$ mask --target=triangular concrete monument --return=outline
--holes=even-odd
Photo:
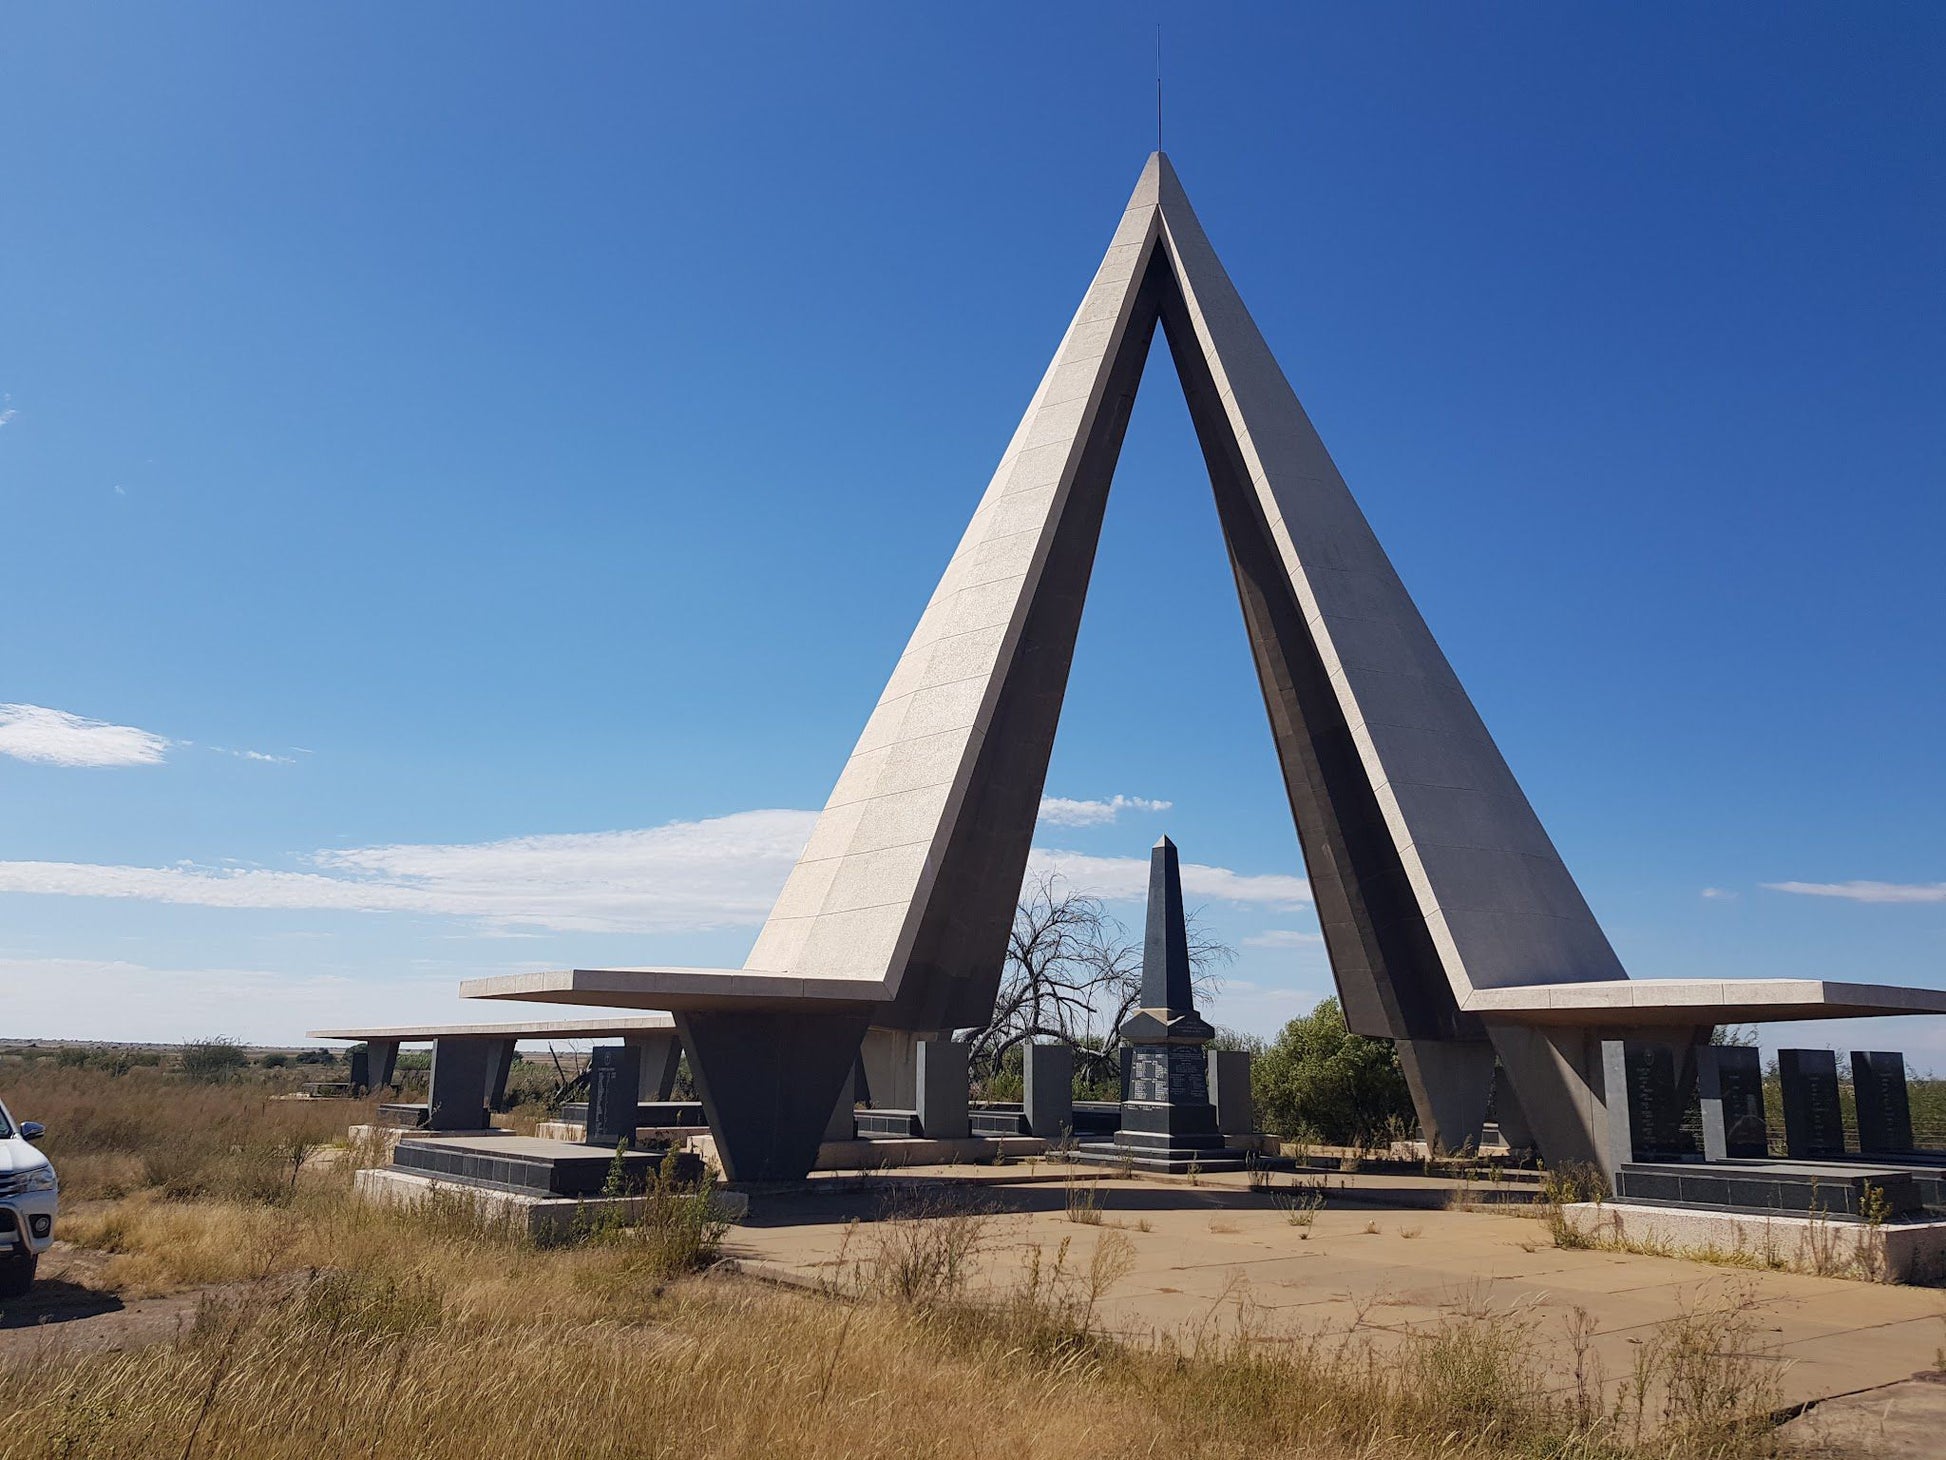
[[[463,984],[469,996],[672,1009],[731,1175],[802,1175],[865,1029],[932,1032],[988,1022],[1028,855],[1112,475],[1155,328],[1163,327],[1203,452],[1330,961],[1351,1029],[1397,1041],[1426,1137],[1452,1150],[1478,1137],[1497,1051],[1508,1075],[1502,1125],[1521,1117],[1550,1161],[1607,1159],[1597,1028],[1653,1027],[1684,1043],[1722,1022],[1946,1010],[1946,994],[1809,980],[1631,982],[1381,547],[1211,248],[1166,157],[1151,155],[1094,278],[742,970],[614,969],[503,976]]]
[[[1625,977],[1610,946],[1389,562],[1206,239],[1166,157],[1151,156],[1103,260],[745,967],[805,977],[884,979],[896,1009],[874,1020],[931,1029],[982,1024],[989,1016],[1035,820],[1114,466],[1156,324],[1164,329],[1204,451],[1294,815],[1345,1010],[1354,1030],[1401,1039],[1427,1128],[1455,1146],[1478,1130],[1492,1068],[1484,1031],[1458,1005],[1472,987]]]

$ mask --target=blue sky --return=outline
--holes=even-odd
[[[1946,16],[1933,7],[1056,7],[236,6],[17,9],[1,50],[0,703],[0,782],[0,981],[9,1036],[288,1039],[325,1022],[458,1014],[457,977],[571,963],[739,963],[1091,274],[1153,138],[1153,20],[1166,23],[1168,149],[1228,269],[1633,974],[1792,975],[1946,984],[1946,770],[1941,770],[1946,163]],[[1048,790],[1087,807],[1044,820],[1037,842],[1117,896],[1165,829],[1201,874],[1208,921],[1241,951],[1215,1018],[1266,1033],[1329,987],[1201,464],[1165,352],[1155,361],[1123,454]],[[1946,1025],[1801,1030],[1815,1045],[1863,1036],[1946,1069]]]

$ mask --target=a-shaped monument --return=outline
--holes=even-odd
[[[1632,983],[1378,542],[1209,244],[1166,157],[1151,155],[1100,266],[742,970],[582,970],[469,981],[473,996],[672,1010],[729,1175],[747,1181],[806,1172],[866,1029],[925,1032],[979,1026],[991,1015],[1114,467],[1155,328],[1162,327],[1200,440],[1331,965],[1351,1028],[1396,1040],[1427,1138],[1455,1150],[1478,1136],[1497,1055],[1507,1077],[1502,1124],[1525,1122],[1548,1159],[1607,1161],[1600,1035],[1693,1043],[1717,1023],[1946,1010],[1946,994],[1810,981]]]

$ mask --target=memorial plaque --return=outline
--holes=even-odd
[[[1767,1158],[1768,1136],[1760,1054],[1753,1046],[1709,1046],[1698,1049],[1700,1090],[1703,1113],[1705,1154],[1709,1160]]]
[[[1684,1154],[1687,1148],[1681,1124],[1682,1111],[1678,1103],[1675,1050],[1664,1044],[1629,1041],[1625,1049],[1626,1086],[1633,1159],[1653,1159]]]
[[[585,1143],[610,1149],[623,1142],[634,1142],[641,1077],[640,1050],[632,1045],[599,1046],[591,1051],[588,1069],[588,1092]]]
[[[1800,1159],[1845,1154],[1845,1143],[1835,1054],[1828,1050],[1781,1050],[1777,1053],[1788,1156]]]
[[[1137,1103],[1167,1103],[1169,1081],[1166,1045],[1147,1045],[1133,1048],[1130,1052],[1127,1101]]]
[[[1904,1057],[1900,1052],[1853,1052],[1851,1061],[1860,1150],[1866,1152],[1903,1153],[1914,1149]]]

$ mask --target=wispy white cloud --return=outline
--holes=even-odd
[[[1767,889],[1797,895],[1835,898],[1866,903],[1946,903],[1946,882],[1926,884],[1904,884],[1862,880],[1838,883],[1817,883],[1794,881],[1763,884]]]
[[[1323,939],[1321,933],[1290,929],[1269,929],[1243,938],[1241,942],[1243,947],[1269,949],[1289,949],[1322,945]]]
[[[1158,813],[1171,809],[1173,802],[1117,794],[1105,800],[1083,800],[1043,796],[1039,808],[1039,822],[1046,825],[1077,827],[1113,824],[1122,812]]]
[[[1706,900],[1732,900],[1738,897],[1737,891],[1710,886],[1702,888],[1699,896]]]
[[[637,830],[533,836],[470,844],[403,844],[316,852],[303,870],[184,863],[150,866],[37,861],[0,861],[0,892],[128,899],[217,908],[401,913],[469,919],[496,931],[540,928],[559,932],[692,933],[761,923],[808,838],[817,813],[773,808]],[[1114,901],[1140,901],[1147,893],[1148,859],[1098,857],[1036,849],[1033,870],[1058,873],[1078,888]],[[1184,890],[1196,899],[1289,908],[1309,901],[1303,879],[1281,874],[1249,875],[1218,867],[1184,864]]]
[[[0,753],[27,762],[66,767],[127,767],[162,763],[171,742],[165,737],[134,727],[90,719],[46,707],[17,703],[0,703]]]
[[[210,749],[218,753],[256,762],[287,765],[296,764],[294,756],[285,756],[245,749],[234,749],[213,745]]]
[[[524,837],[479,844],[399,845],[317,852],[311,859],[314,872],[185,865],[150,867],[26,861],[0,862],[0,891],[122,898],[214,907],[330,911],[385,911],[470,918],[497,928],[537,927],[560,931],[661,932],[705,930],[761,922],[809,834],[816,813],[772,809],[640,830]]]
[[[1147,897],[1150,864],[1148,858],[1099,857],[1070,851],[1036,848],[1030,860],[1030,873],[1059,875],[1076,889],[1110,901],[1141,901]],[[1310,889],[1303,878],[1285,874],[1244,874],[1225,868],[1183,862],[1180,869],[1185,895],[1220,902],[1288,907],[1310,903]]]
[[[133,1042],[173,1042],[216,1034],[271,1044],[292,1042],[304,1029],[372,1018],[371,987],[340,976],[229,968],[161,969],[116,959],[0,957],[0,996],[9,1012],[9,1035],[21,1038],[76,1038]],[[442,1006],[453,997],[442,987],[423,992],[394,985],[386,989],[387,1018],[401,995]]]

